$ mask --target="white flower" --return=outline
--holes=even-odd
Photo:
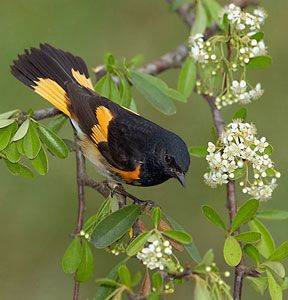
[[[252,100],[256,100],[260,98],[263,95],[264,91],[261,87],[261,84],[259,83],[257,83],[254,89],[251,89],[249,93],[250,97]]]
[[[242,79],[239,83],[237,80],[234,80],[232,83],[231,90],[233,91],[234,95],[237,95],[245,93],[247,86],[246,82],[243,80]]]
[[[209,165],[210,171],[204,174],[204,179],[207,184],[214,188],[218,185],[226,184],[229,179],[235,179],[235,173],[239,168],[244,171],[242,180],[239,182],[242,188],[242,192],[260,200],[265,200],[270,198],[276,186],[276,179],[282,175],[274,169],[274,165],[269,155],[264,151],[269,145],[265,137],[257,138],[256,133],[256,129],[253,124],[245,123],[240,120],[235,120],[226,126],[227,127],[220,137],[217,143],[217,147],[211,142],[208,143],[208,155],[205,157]],[[234,88],[241,88],[240,83],[237,82],[237,86],[234,82]],[[249,180],[249,171],[252,178]],[[242,89],[245,86],[242,82]]]
[[[250,57],[255,57],[260,56],[267,55],[267,48],[263,40],[259,41],[257,44],[253,43],[253,45],[252,42],[254,41],[258,42],[255,40],[252,40],[251,42],[251,46],[253,46],[249,49],[250,55]]]

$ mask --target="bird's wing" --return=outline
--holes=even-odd
[[[149,139],[153,134],[157,125],[133,113],[105,98],[99,96],[93,92],[76,84],[69,83],[67,87],[69,97],[71,101],[72,118],[77,122],[83,132],[88,136],[108,162],[114,167],[123,171],[133,171],[137,169],[143,160],[143,156],[148,146]]]

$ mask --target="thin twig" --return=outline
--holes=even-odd
[[[85,199],[84,190],[85,184],[83,180],[84,177],[86,172],[85,167],[85,160],[80,148],[76,140],[77,139],[75,136],[75,141],[77,145],[76,148],[76,171],[77,181],[78,203],[78,207],[77,218],[75,234],[79,234],[82,229],[83,221],[84,217],[85,203]],[[79,296],[80,282],[75,279],[74,282],[74,289],[73,300],[78,300]]]

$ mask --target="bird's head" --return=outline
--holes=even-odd
[[[185,175],[189,168],[190,162],[190,156],[186,145],[184,141],[178,136],[172,133],[166,141],[162,157],[162,165],[166,174],[170,177],[175,178],[180,182],[182,186],[185,186]]]

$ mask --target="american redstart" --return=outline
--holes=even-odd
[[[25,50],[25,54],[19,56],[11,67],[11,71],[14,76],[47,100],[70,118],[72,124],[76,130],[82,152],[97,168],[102,175],[117,182],[142,186],[150,186],[159,184],[171,178],[177,178],[184,186],[184,178],[190,163],[190,159],[187,147],[182,139],[177,135],[101,96],[95,93],[85,62],[79,57],[55,48],[48,44],[40,44],[39,49],[33,48]]]

